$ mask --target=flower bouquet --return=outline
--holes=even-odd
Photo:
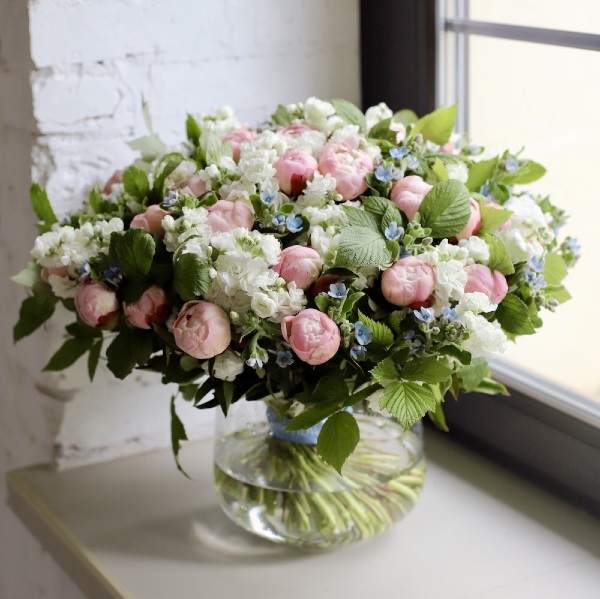
[[[547,199],[517,188],[544,175],[542,165],[508,151],[495,156],[453,134],[456,108],[443,108],[421,118],[406,109],[394,114],[382,103],[364,113],[348,101],[309,99],[304,103],[278,107],[268,122],[255,130],[241,126],[230,109],[187,117],[187,141],[177,148],[167,148],[153,131],[130,144],[142,157],[90,192],[81,209],[59,222],[43,189],[34,184],[30,196],[40,222],[31,262],[14,280],[30,288],[14,330],[15,341],[29,334],[50,318],[59,302],[76,317],[66,329],[67,338],[45,367],[49,372],[64,369],[85,354],[91,380],[105,348],[106,367],[121,380],[137,369],[159,372],[163,383],[177,383],[183,397],[201,409],[219,407],[225,416],[242,405],[260,409],[263,421],[244,417],[240,426],[225,422],[216,449],[216,487],[226,512],[248,529],[273,539],[315,547],[375,535],[404,514],[415,502],[425,471],[418,436],[409,431],[426,415],[444,430],[443,398],[463,391],[505,392],[503,385],[492,380],[487,360],[501,354],[507,341],[533,333],[543,324],[538,313],[570,298],[561,280],[577,258],[576,240],[556,237],[566,215]],[[185,432],[172,399],[173,450],[176,460]]]

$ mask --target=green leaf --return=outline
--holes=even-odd
[[[382,384],[391,381],[398,381],[399,377],[399,373],[395,365],[394,358],[388,357],[377,364],[370,372],[375,380]]]
[[[392,122],[402,123],[406,127],[417,122],[418,120],[418,115],[413,111],[409,109],[403,109],[393,114]]]
[[[497,394],[501,394],[506,396],[510,395],[506,387],[501,383],[490,378],[485,377],[480,383],[473,391],[476,392],[493,395]]]
[[[219,404],[221,408],[224,415],[227,416],[228,411],[232,401],[233,403],[235,386],[234,382],[222,380],[219,384],[215,384],[215,397]]]
[[[322,293],[317,296],[314,299],[316,305],[319,310],[324,313],[328,313],[327,312],[332,303],[331,299],[326,293]]]
[[[335,403],[328,403],[324,404],[319,404],[316,406],[299,414],[290,420],[286,427],[286,430],[291,431],[304,430],[319,423],[330,415],[339,410],[339,405]]]
[[[370,138],[378,140],[384,140],[395,146],[396,144],[396,140],[397,132],[390,129],[390,125],[392,124],[392,118],[387,118],[376,123],[370,130],[368,134]]]
[[[466,392],[471,392],[475,390],[485,378],[490,376],[491,372],[488,362],[483,358],[474,358],[470,365],[462,367],[458,373],[459,377],[460,385]]]
[[[381,226],[380,228],[383,232],[392,222],[396,222],[397,226],[402,226],[403,220],[402,214],[398,208],[389,201],[386,208],[381,220]]]
[[[348,294],[345,298],[340,310],[342,316],[344,316],[348,313],[352,311],[357,302],[365,295],[363,292],[353,292],[355,293]]]
[[[397,419],[405,430],[409,428],[419,420],[429,411],[435,410],[437,403],[434,395],[429,388],[425,387],[413,382],[395,382],[386,387],[379,403],[381,409],[385,409]]]
[[[434,238],[451,237],[459,233],[465,226],[470,216],[470,196],[466,187],[457,180],[450,179],[438,183],[428,192],[420,206],[419,211],[423,227],[431,228],[431,234]]]
[[[139,329],[123,329],[119,333],[113,340],[107,349],[106,355],[108,360],[107,365],[109,369],[117,378],[122,379],[126,378],[137,364],[142,365],[146,364],[150,359],[152,352],[152,332]]]
[[[124,188],[127,193],[141,202],[145,199],[149,192],[150,187],[147,173],[141,168],[135,165],[132,165],[123,172],[123,182]]]
[[[118,236],[115,242],[115,249],[116,259],[122,271],[128,275],[133,276],[144,276],[148,274],[150,270],[155,250],[155,242],[152,236],[143,230],[138,228],[131,228],[122,235]]]
[[[504,330],[513,335],[525,335],[535,333],[535,329],[529,315],[529,311],[527,306],[520,298],[513,294],[508,294],[500,304],[496,312],[496,317]]]
[[[526,184],[531,183],[539,179],[545,175],[546,171],[545,167],[538,163],[529,159],[522,172],[518,171],[518,175],[513,181],[513,183],[522,184]]]
[[[361,196],[361,200],[365,211],[374,216],[378,219],[381,220],[390,206],[397,209],[397,207],[389,200],[380,196]]]
[[[498,158],[496,157],[489,160],[483,160],[472,164],[469,168],[469,175],[466,184],[467,188],[471,191],[479,192],[480,188],[491,178],[498,164]]]
[[[543,274],[548,285],[560,285],[563,279],[567,274],[567,270],[566,265],[563,259],[560,255],[553,253],[549,253],[545,256],[544,263],[545,261],[545,266]]]
[[[24,300],[21,305],[19,315],[19,319],[13,330],[13,341],[15,342],[29,335],[42,325],[43,323],[51,317],[54,312],[58,299],[49,292],[42,294],[38,294],[29,297]]]
[[[501,238],[495,235],[488,234],[483,236],[490,249],[490,256],[487,265],[492,271],[497,270],[505,275],[509,275],[515,272],[514,266],[511,260],[505,245]]]
[[[366,227],[356,226],[352,227],[342,228],[340,243],[336,258],[336,266],[356,269],[365,266],[379,266],[387,263],[391,261],[391,254],[386,245],[384,237],[378,232]]]
[[[365,116],[359,108],[352,103],[346,100],[338,98],[336,98],[329,101],[334,107],[338,116],[349,124],[358,126],[360,131],[363,132],[366,130],[366,120]]]
[[[438,182],[447,180],[449,177],[448,173],[444,164],[439,158],[436,158],[431,168],[431,169],[435,176]]]
[[[354,450],[359,442],[360,437],[360,433],[358,425],[354,417],[349,412],[341,411],[330,416],[324,424],[319,434],[317,442],[317,453],[323,460],[334,468],[341,476],[341,470],[344,463]]]
[[[350,225],[355,226],[360,226],[369,228],[379,232],[379,224],[376,218],[368,212],[351,206],[343,206],[344,213],[348,219]]]
[[[439,359],[432,357],[426,357],[419,360],[413,360],[406,363],[400,374],[401,379],[413,381],[421,381],[430,384],[435,384],[443,382],[450,377],[454,369],[451,367],[446,359]]]
[[[152,193],[152,198],[154,202],[159,203],[163,201],[165,181],[172,172],[183,162],[184,158],[180,153],[171,153],[164,156],[160,161],[155,170],[154,177],[155,175]]]
[[[361,323],[371,328],[372,343],[381,346],[385,349],[387,349],[394,343],[394,337],[391,329],[384,323],[371,319],[359,311],[358,315]]]
[[[215,132],[209,131],[204,134],[201,140],[206,152],[206,158],[207,164],[216,164],[221,157],[227,156],[232,157],[232,147],[230,143],[223,143],[220,137]]]
[[[471,354],[457,345],[453,344],[449,344],[441,347],[439,351],[442,355],[446,355],[454,358],[463,365],[469,365],[471,362]]]
[[[440,108],[431,113],[426,115],[417,121],[410,134],[414,136],[420,133],[423,135],[424,140],[430,140],[435,143],[441,145],[445,144],[449,139],[456,121],[457,103],[447,108]]]
[[[189,113],[186,120],[186,135],[188,139],[194,146],[198,147],[201,134],[201,130],[195,118]]]
[[[40,267],[36,263],[32,261],[27,264],[27,266],[16,275],[9,278],[15,283],[31,289],[40,281]]]
[[[181,447],[181,442],[189,440],[188,438],[183,424],[176,413],[175,406],[175,401],[176,397],[174,394],[171,399],[170,409],[171,419],[171,436],[172,450],[176,465],[178,470],[188,478],[190,478],[179,463],[179,454]]]
[[[185,302],[204,295],[208,291],[211,281],[209,274],[209,269],[200,256],[188,253],[189,254],[182,254],[174,265],[174,269],[173,288]]]
[[[102,347],[103,343],[103,338],[93,343],[88,356],[88,373],[90,381],[93,381],[95,374],[98,365]]]
[[[39,232],[42,233],[50,230],[53,224],[58,223],[58,219],[55,214],[48,198],[46,191],[39,185],[36,183],[30,187],[30,199],[34,212],[42,224],[38,225]]]
[[[88,338],[71,338],[66,340],[62,346],[57,350],[43,369],[43,371],[60,371],[70,366],[93,346],[93,340]]]
[[[77,321],[65,327],[70,336],[77,338],[81,338],[94,339],[102,338],[102,331],[85,323],[81,320],[77,320]]]
[[[290,126],[294,118],[286,106],[279,104],[275,112],[270,118],[277,124],[284,127]]]
[[[490,206],[480,206],[481,220],[482,218],[481,226],[478,232],[479,237],[486,234],[495,232],[501,225],[508,221],[513,213],[512,211],[505,209],[501,209]]]
[[[544,294],[547,299],[554,299],[560,303],[564,303],[572,298],[571,294],[568,291],[563,285],[547,285],[543,290]]]
[[[140,152],[142,159],[146,162],[151,162],[167,151],[168,147],[155,133],[151,133],[151,134],[137,138],[131,141],[127,142],[128,147],[135,151]]]

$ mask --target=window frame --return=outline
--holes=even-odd
[[[600,409],[593,401],[549,382],[499,359],[492,366],[494,376],[509,388],[510,396],[496,396],[464,392],[457,401],[447,397],[444,407],[451,438],[496,461],[523,477],[600,518]],[[394,110],[411,107],[419,114],[424,114],[457,98],[468,99],[468,35],[481,35],[571,47],[600,50],[600,36],[596,35],[503,24],[468,21],[468,0],[380,0],[375,11],[372,3],[361,0],[360,8],[362,108],[384,101]],[[457,121],[457,130],[468,130],[469,103],[460,100]],[[449,40],[448,32],[454,32],[454,40]]]

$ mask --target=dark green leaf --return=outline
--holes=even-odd
[[[149,182],[147,173],[141,168],[135,165],[130,165],[122,174],[124,188],[127,193],[141,202],[145,199],[149,192]]]
[[[437,183],[428,193],[421,204],[419,210],[422,225],[427,228],[431,228],[431,235],[435,238],[451,237],[459,233],[465,226],[470,216],[470,196],[466,187],[457,180],[451,179]]]
[[[194,254],[182,254],[174,265],[174,271],[173,286],[175,290],[184,301],[192,300],[204,295],[208,291],[211,281],[208,267],[198,255]]]
[[[113,340],[107,349],[106,355],[108,360],[107,366],[112,373],[119,379],[123,379],[130,374],[136,365],[143,365],[148,362],[152,353],[152,332],[139,329],[123,329]]]
[[[330,100],[330,102],[334,107],[338,116],[349,124],[358,126],[360,131],[363,132],[366,130],[366,118],[360,109],[352,103],[346,100],[338,98]]]
[[[385,409],[397,419],[405,430],[409,428],[419,420],[429,411],[435,410],[437,403],[434,395],[429,388],[413,382],[395,382],[386,387],[379,403],[381,409]]]
[[[33,209],[37,217],[43,224],[37,227],[41,233],[51,230],[50,229],[53,224],[58,223],[58,219],[55,214],[48,198],[46,191],[41,186],[36,183],[31,186],[30,193],[30,198]]]
[[[413,360],[406,363],[401,372],[400,377],[405,380],[420,381],[430,384],[435,384],[443,382],[451,376],[453,369],[445,358],[437,359],[433,357],[426,357],[419,360]]]
[[[103,343],[103,338],[94,343],[90,350],[88,357],[88,373],[90,381],[93,381],[99,360]]]
[[[444,108],[440,108],[418,120],[411,132],[412,135],[422,134],[425,140],[430,140],[435,143],[441,145],[445,144],[449,139],[456,121],[457,104]]]
[[[530,317],[527,305],[519,298],[513,294],[508,294],[500,304],[496,312],[496,316],[502,327],[507,332],[514,335],[525,335],[535,333],[535,329]]]
[[[33,332],[52,316],[58,299],[49,292],[44,294],[31,296],[25,299],[20,306],[19,319],[13,330],[13,341],[15,342],[27,336]]]
[[[66,330],[72,337],[79,338],[86,338],[93,339],[102,338],[102,331],[94,327],[88,325],[79,319],[78,321],[66,326]]]
[[[150,270],[155,250],[155,242],[152,236],[141,229],[137,228],[132,228],[116,238],[114,249],[117,261],[122,271],[130,276],[144,276],[148,274]]]
[[[360,433],[358,425],[354,417],[349,412],[341,411],[330,416],[324,424],[319,434],[317,442],[317,452],[322,459],[341,474],[341,470],[344,463],[354,450],[359,442],[360,437]]]
[[[215,387],[215,397],[220,405],[224,415],[226,416],[228,412],[230,406],[233,401],[234,397],[234,393],[235,387],[234,383],[230,381],[221,381],[218,383],[214,383]]]
[[[58,371],[63,370],[71,365],[93,346],[93,339],[89,338],[71,338],[66,340],[62,346],[57,350],[43,369],[45,371]]]
[[[318,404],[314,407],[292,418],[285,428],[289,431],[294,431],[306,429],[319,423],[327,417],[339,410],[339,405],[334,403],[327,403],[323,404]]]
[[[195,118],[189,113],[186,120],[186,134],[188,139],[193,145],[198,146],[201,134],[201,130]]]
[[[179,463],[179,454],[181,447],[181,442],[189,440],[184,427],[175,410],[175,402],[176,396],[174,395],[171,399],[170,409],[171,417],[171,434],[172,450],[176,465],[178,470],[188,478],[190,478]]]

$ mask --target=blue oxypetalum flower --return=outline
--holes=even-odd
[[[418,168],[419,167],[419,163],[418,159],[414,156],[410,155],[408,159],[408,168],[414,170]]]
[[[480,187],[479,192],[482,195],[487,197],[490,193],[490,189],[488,184],[485,184]]]
[[[579,242],[577,238],[569,238],[567,242],[567,245],[568,249],[574,253],[578,253],[580,251],[581,247]]]
[[[276,227],[283,226],[286,224],[286,217],[285,215],[278,212],[272,217],[272,222]]]
[[[422,307],[421,309],[414,312],[414,317],[423,322],[428,323],[432,322],[435,318],[434,314],[434,310],[432,308],[428,308]]]
[[[176,191],[169,191],[168,195],[167,196],[163,198],[163,205],[167,206],[168,207],[172,206],[177,202],[178,198],[178,192]]]
[[[302,217],[297,215],[291,214],[286,219],[285,223],[288,230],[292,233],[296,233],[301,231],[303,226],[303,221]]]
[[[387,239],[391,241],[395,241],[400,239],[400,238],[404,233],[404,229],[401,227],[399,227],[396,221],[391,221],[389,225],[385,228],[384,234]]]
[[[442,309],[442,317],[449,321],[450,322],[455,322],[458,316],[455,308],[451,308],[445,305]]]
[[[440,145],[428,139],[425,143],[425,148],[430,151],[435,152],[440,149]]]
[[[89,276],[91,272],[90,264],[87,262],[84,263],[76,267],[76,272],[77,272],[79,276],[78,278],[78,282],[82,282],[86,280]]]
[[[277,354],[276,362],[279,367],[284,368],[294,363],[293,354],[289,351],[279,351]]]
[[[505,164],[505,168],[507,172],[511,173],[516,172],[519,168],[519,163],[515,158],[511,157],[506,160]]]
[[[378,180],[384,182],[390,182],[391,180],[400,178],[401,174],[399,170],[394,168],[392,164],[386,164],[382,162],[378,166],[375,172],[375,175]]]
[[[122,282],[123,276],[119,265],[115,263],[110,263],[109,268],[104,271],[104,277],[113,283],[118,284]]]
[[[366,357],[367,349],[362,345],[358,346],[351,347],[350,354],[353,359],[364,358]]]
[[[398,148],[391,148],[389,152],[390,156],[395,159],[400,159],[407,155],[409,153],[409,149],[406,145]]]
[[[336,299],[344,298],[347,294],[347,289],[344,283],[335,283],[330,285],[328,295]]]
[[[418,339],[414,339],[411,344],[409,348],[409,352],[412,354],[416,353],[422,345],[422,342]]]
[[[275,200],[277,197],[277,192],[267,189],[265,189],[261,191],[260,196],[261,201],[267,205],[271,205]]]
[[[372,335],[371,337],[372,329],[370,326],[366,325],[359,321],[354,323],[355,331],[355,337],[357,341],[360,345],[366,345],[372,341]]]
[[[539,273],[544,271],[545,265],[545,261],[535,256],[534,256],[529,260],[529,265],[534,271]]]

